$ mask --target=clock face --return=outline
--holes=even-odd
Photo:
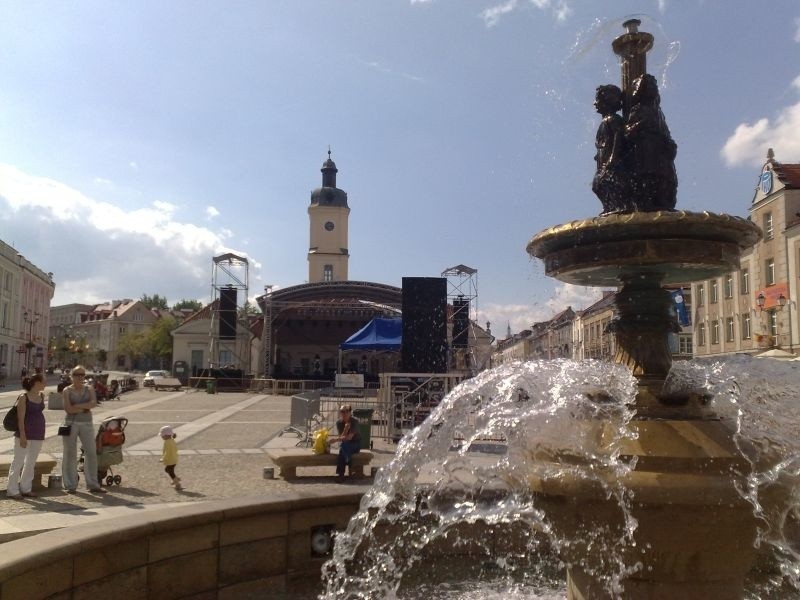
[[[330,231],[332,231],[333,230],[335,226],[333,222],[329,221],[327,221],[324,225],[325,230]]]

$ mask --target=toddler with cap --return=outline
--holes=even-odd
[[[159,434],[163,441],[163,448],[161,461],[165,466],[164,470],[170,476],[172,485],[178,490],[182,490],[181,479],[175,475],[175,467],[178,461],[178,449],[175,441],[176,435],[168,424],[160,428]]]

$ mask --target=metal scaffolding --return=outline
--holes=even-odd
[[[478,307],[478,270],[462,264],[458,264],[443,271],[440,276],[447,279],[447,303],[451,308],[448,315],[448,326],[452,333],[451,340],[450,369],[473,373],[478,362],[474,354],[476,338],[474,325],[477,321]],[[457,326],[458,321],[463,322],[466,318],[466,340],[462,343],[456,340]]]
[[[232,366],[245,372],[250,371],[250,337],[247,318],[247,308],[249,284],[249,264],[246,258],[230,253],[212,257],[212,286],[209,367],[216,368]],[[221,325],[225,328],[225,322],[233,328],[233,336],[221,332]],[[244,332],[240,331],[242,327],[246,328]],[[227,305],[232,300],[232,305]]]

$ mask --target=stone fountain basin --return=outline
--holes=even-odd
[[[568,283],[587,286],[613,287],[630,278],[653,275],[664,285],[707,279],[738,268],[741,251],[753,245],[761,236],[761,230],[751,221],[734,216],[683,211],[658,211],[606,215],[574,221],[546,229],[532,238],[527,247],[528,253],[544,261],[546,274]]]

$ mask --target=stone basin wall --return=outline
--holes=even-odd
[[[339,492],[324,494],[271,494],[214,502],[196,503],[57,530],[2,544],[0,556],[0,599],[5,600],[124,598],[130,600],[153,598],[231,599],[285,597],[295,586],[319,581],[321,567],[326,558],[313,555],[311,548],[311,531],[321,525],[343,530],[359,505],[361,493]]]

